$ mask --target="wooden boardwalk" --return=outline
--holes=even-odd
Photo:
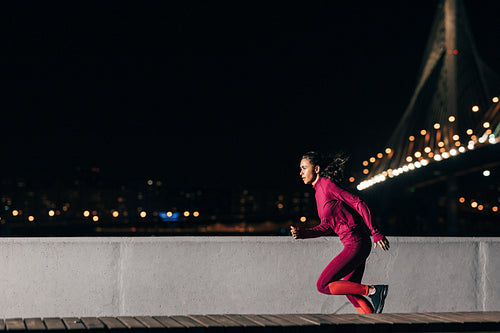
[[[200,332],[480,332],[500,332],[500,311],[496,312],[469,312],[384,314],[366,315],[344,314],[339,315],[317,314],[245,315],[199,315],[177,316],[142,316],[63,318],[23,318],[0,319],[0,332],[16,332],[42,333],[55,332],[82,333],[87,330],[91,333],[121,333]]]

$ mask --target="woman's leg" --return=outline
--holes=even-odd
[[[361,295],[355,294],[348,294],[346,296],[360,314],[369,314],[375,312],[370,302],[366,298]],[[360,265],[352,272],[343,279],[356,283],[361,283],[361,280],[364,273],[366,260]],[[368,293],[364,294],[367,295]]]
[[[318,291],[325,294],[336,295],[346,295],[349,300],[354,305],[358,312],[363,314],[368,313],[373,313],[373,309],[371,305],[362,295],[368,295],[369,287],[360,283],[364,271],[366,259],[371,251],[371,242],[361,242],[350,245],[346,245],[341,253],[334,258],[327,266],[319,277],[317,284]],[[344,281],[339,280],[344,277]]]
[[[334,295],[360,294],[367,295],[368,291],[368,286],[362,285],[353,281],[338,281],[341,279],[352,274],[360,265],[364,265],[367,257],[372,247],[368,243],[368,249],[366,249],[366,245],[362,243],[353,243],[345,246],[341,253],[332,260],[322,272],[317,282],[317,287],[318,291],[325,294]]]

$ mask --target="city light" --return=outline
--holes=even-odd
[[[479,111],[479,107],[476,105],[472,107],[472,111],[474,112],[478,112]]]
[[[35,220],[34,216],[30,215],[28,218],[29,223],[30,222],[34,222]]]
[[[141,218],[145,218],[147,215],[148,214],[144,211],[142,211],[141,210],[140,215]]]
[[[48,213],[49,216],[51,217],[55,216],[55,211],[54,210],[50,210]]]
[[[440,124],[439,123],[435,123],[433,127],[435,128],[433,129],[437,129],[436,130],[440,128]]]
[[[448,119],[449,122],[453,122],[457,119],[453,116],[450,116]]]
[[[18,216],[19,215],[19,211],[17,210],[13,210],[12,213],[13,216]]]
[[[301,216],[303,217],[300,217],[300,222],[304,223],[305,221],[306,223],[307,219],[305,216]]]
[[[119,212],[115,210],[112,212],[112,216],[116,218],[119,216]]]
[[[183,213],[184,217],[189,217],[190,216],[190,212],[188,211],[186,211]]]
[[[484,128],[489,128],[490,127],[490,123],[488,122],[484,122],[483,125]]]
[[[498,103],[499,102],[499,98],[497,97],[493,97],[492,100],[493,103]]]
[[[194,211],[193,214],[194,217],[199,217],[200,215],[201,214],[197,211]]]
[[[85,217],[89,217],[90,216],[90,212],[87,210],[86,209],[83,213],[84,218]]]
[[[484,170],[483,172],[483,176],[487,177],[491,175],[491,172],[488,170]]]
[[[92,219],[94,222],[98,222],[99,221],[99,217],[96,215],[95,214],[92,218]]]

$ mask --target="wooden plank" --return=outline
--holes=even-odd
[[[5,322],[6,331],[14,331],[18,332],[23,331],[27,331],[24,322],[21,318],[13,318],[9,319],[6,319]]]
[[[146,327],[147,327],[149,332],[154,333],[159,333],[166,332],[166,327],[162,325],[159,321],[150,316],[136,316],[138,317],[134,317],[139,321]]]
[[[278,314],[273,316],[279,318],[284,319],[295,324],[298,331],[303,332],[318,332],[320,325],[316,323],[309,320],[303,319],[300,315],[296,314]]]
[[[185,326],[171,318],[167,316],[160,316],[156,317],[152,317],[159,322],[170,332],[170,331],[175,332],[184,332],[185,330]]]
[[[214,320],[207,316],[199,315],[189,315],[188,317],[199,323],[205,327],[207,332],[216,333],[221,333],[224,331],[224,327]]]
[[[46,327],[41,318],[26,318],[25,320],[24,318],[25,325],[27,329],[30,333],[41,333],[46,331]]]
[[[182,325],[182,326],[186,328],[186,331],[193,332],[206,332],[206,328],[204,326],[190,318],[186,316],[174,315],[176,316],[170,316],[169,318]]]
[[[82,331],[86,331],[86,329],[84,325],[79,318],[73,317],[68,317],[66,318],[62,318],[62,320],[67,330],[71,332]]]
[[[98,318],[94,317],[83,317],[82,316],[81,321],[86,328],[86,329],[92,333],[104,333],[106,332],[106,328],[103,322],[101,322]]]
[[[245,319],[255,323],[261,326],[258,330],[260,332],[280,332],[283,330],[281,326],[280,325],[261,316],[247,314],[249,315],[242,315],[242,319]]]
[[[245,327],[241,325],[227,316],[223,315],[208,315],[207,317],[213,320],[218,323],[222,328],[223,326],[223,331],[226,333],[241,332],[246,331]]]
[[[61,332],[66,331],[66,327],[63,322],[61,318],[44,318],[43,320],[48,331],[59,331]]]
[[[243,315],[238,315],[233,314],[229,315],[223,315],[236,322],[244,332],[249,333],[251,333],[271,331],[271,328],[266,328],[259,324],[249,319],[244,317]]]
[[[114,317],[99,317],[98,319],[104,324],[107,330],[113,333],[128,333],[128,328],[116,318]]]
[[[454,313],[458,315],[465,316],[467,320],[475,320],[485,322],[500,323],[500,311],[496,312],[456,312]]]
[[[122,323],[131,331],[135,333],[147,333],[148,331],[147,327],[144,325],[139,321],[133,317],[129,316],[118,316],[117,319]]]

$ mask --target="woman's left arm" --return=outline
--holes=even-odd
[[[366,203],[357,196],[335,184],[337,188],[336,189],[336,195],[338,196],[345,202],[359,213],[372,234],[375,245],[382,241],[384,238],[388,245],[388,242],[385,237],[378,228],[372,224],[371,214],[369,209]],[[379,244],[383,248],[383,247]]]

